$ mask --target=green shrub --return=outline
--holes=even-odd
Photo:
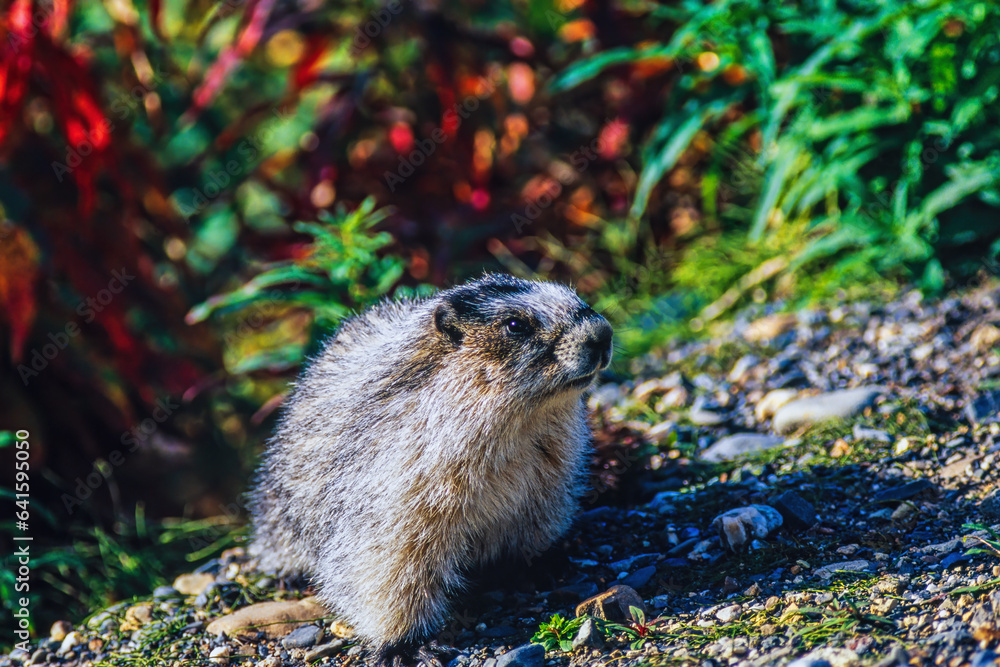
[[[645,6],[639,10],[643,29],[634,32],[636,45],[609,49],[582,59],[560,72],[550,86],[557,93],[580,89],[651,62],[673,63],[673,82],[660,119],[643,138],[636,189],[628,216],[645,224],[649,203],[666,192],[665,176],[678,169],[694,172],[702,224],[658,252],[668,254],[673,271],[661,270],[660,292],[678,289],[695,305],[680,310],[678,321],[697,314],[708,320],[765,287],[769,295],[825,297],[851,285],[876,283],[887,277],[903,277],[935,291],[943,287],[947,269],[957,277],[969,277],[1000,252],[1000,104],[1000,6],[972,0],[928,1],[770,3],[762,0],[732,0],[709,3],[690,0],[671,7]],[[639,233],[636,246],[622,255],[633,259],[632,274],[650,253]],[[721,298],[742,281],[750,284],[733,298]],[[654,34],[670,34],[668,41],[651,41]]]
[[[261,321],[246,328],[247,318],[229,318],[222,321],[227,367],[231,374],[245,374],[260,370],[279,371],[297,368],[309,348],[324,332],[328,332],[353,311],[365,307],[386,296],[397,283],[404,270],[404,261],[393,254],[379,255],[393,240],[390,234],[372,229],[390,213],[385,209],[375,210],[375,200],[369,197],[355,211],[347,212],[340,206],[335,213],[319,212],[319,222],[296,222],[295,231],[312,236],[313,241],[298,258],[264,264],[253,278],[234,290],[214,296],[193,308],[186,317],[189,323],[201,322],[213,314],[229,314],[249,310]],[[428,287],[413,289],[401,287],[394,292],[398,296],[410,296],[427,293]]]

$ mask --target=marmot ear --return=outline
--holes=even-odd
[[[458,315],[454,307],[451,303],[445,301],[438,305],[434,312],[434,320],[437,330],[447,338],[454,346],[459,346],[462,342],[464,335],[460,327]]]

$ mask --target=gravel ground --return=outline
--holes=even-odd
[[[674,346],[635,363],[632,381],[600,385],[590,398],[597,430],[594,487],[585,510],[564,543],[536,563],[485,582],[459,601],[452,621],[438,638],[445,664],[470,667],[663,664],[692,665],[1000,665],[1000,545],[991,530],[1000,530],[1000,496],[996,490],[1000,452],[1000,289],[991,284],[957,297],[927,302],[915,291],[888,305],[866,303],[788,314],[747,311],[713,341]],[[78,628],[61,622],[31,650],[0,658],[0,664],[125,665],[191,664],[361,665],[367,652],[351,640],[349,629],[297,601],[310,591],[257,574],[238,549],[142,602],[105,609]],[[217,619],[242,608],[259,616]],[[252,605],[264,601],[286,601],[266,608]]]

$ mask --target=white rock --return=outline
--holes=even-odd
[[[656,393],[661,393],[664,391],[660,379],[657,378],[643,382],[634,389],[633,396],[638,401],[644,402],[651,396]]]
[[[755,409],[755,415],[759,423],[772,417],[778,409],[796,398],[798,394],[797,390],[787,389],[778,389],[770,392],[758,403]]]
[[[733,550],[758,538],[765,538],[776,529],[782,525],[782,518],[779,512],[773,508],[763,505],[752,505],[727,511],[716,517],[712,523],[713,528],[719,532],[720,539],[724,545]]]
[[[785,667],[812,667],[820,664],[829,665],[829,667],[853,667],[860,664],[860,660],[858,654],[846,648],[823,647],[814,650],[807,654],[799,658],[788,663]]]
[[[583,647],[600,648],[604,648],[604,640],[596,626],[593,620],[588,618],[580,627],[576,636],[573,641],[572,646],[573,650]]]
[[[63,655],[67,653],[75,646],[80,643],[79,635],[75,630],[65,636],[59,648],[56,652],[57,655]]]
[[[722,622],[727,623],[739,617],[741,611],[741,607],[738,603],[733,605],[727,606],[720,609],[715,613],[716,618]]]
[[[786,313],[776,313],[758,319],[748,325],[743,333],[744,338],[750,343],[762,343],[770,341],[795,326],[797,320],[794,314]]]
[[[828,579],[838,572],[862,572],[867,571],[870,567],[870,562],[866,560],[855,560],[830,564],[816,569],[814,573],[822,579]]]
[[[803,427],[834,419],[845,419],[855,415],[873,403],[885,390],[880,387],[862,387],[854,389],[836,391],[816,396],[801,399],[790,402],[778,409],[774,415],[772,426],[776,432],[786,434]]]
[[[700,459],[713,462],[733,460],[743,455],[763,451],[779,446],[784,442],[784,438],[772,435],[753,433],[742,433],[723,437],[701,453]]]
[[[657,440],[664,439],[676,428],[676,423],[671,421],[665,421],[657,424],[650,428],[646,433],[647,437],[652,440]]]
[[[230,649],[228,645],[217,647],[211,651],[209,658],[211,662],[221,665],[226,665],[229,663]]]
[[[662,413],[672,409],[680,408],[687,404],[689,396],[687,389],[679,386],[668,390],[658,402],[655,407],[656,413]]]
[[[750,370],[761,361],[756,355],[749,354],[742,357],[734,364],[728,376],[728,380],[735,383],[743,381],[748,375]]]

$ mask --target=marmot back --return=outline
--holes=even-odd
[[[254,534],[252,552],[266,571],[309,574],[323,599],[375,647],[381,658],[415,648],[442,626],[451,594],[464,586],[464,573],[507,553],[539,554],[567,530],[581,494],[590,440],[582,394],[610,360],[612,331],[608,323],[565,286],[491,275],[422,300],[383,303],[347,321],[303,374],[290,397],[278,429],[266,449],[251,502]]]

